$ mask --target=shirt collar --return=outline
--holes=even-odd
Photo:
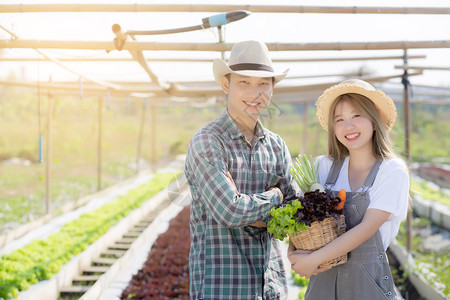
[[[221,122],[229,133],[232,139],[236,139],[242,137],[246,138],[245,137],[244,135],[237,125],[234,121],[229,114],[227,110],[225,110],[220,117]],[[259,139],[265,138],[267,129],[265,129],[259,120],[257,120],[255,133],[255,137]]]

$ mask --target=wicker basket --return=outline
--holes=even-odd
[[[312,223],[307,231],[300,231],[294,236],[289,235],[290,240],[296,249],[310,251],[317,250],[333,240],[345,232],[346,228],[344,215],[341,215],[338,220],[330,217],[325,219],[319,223],[317,221]],[[347,254],[336,258],[319,265],[319,267],[332,267],[347,262]]]

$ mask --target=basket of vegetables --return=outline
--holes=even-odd
[[[333,240],[345,232],[346,227],[343,213],[343,209],[345,201],[346,192],[342,189],[336,197],[317,182],[317,172],[318,166],[314,168],[312,158],[301,155],[296,160],[291,171],[292,176],[304,194],[302,197],[285,203],[278,207],[271,210],[271,219],[268,224],[268,230],[276,238],[282,240],[288,236],[296,249],[310,251],[317,250]],[[322,264],[318,267],[331,267],[347,262],[347,255],[343,255]]]

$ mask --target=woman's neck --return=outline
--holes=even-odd
[[[349,156],[349,168],[356,171],[360,171],[370,169],[376,160],[376,156],[371,152],[365,151],[358,151],[356,152],[351,152]]]
[[[376,158],[374,154],[370,152],[366,151],[356,152],[350,153],[348,171],[348,180],[350,185],[351,191],[355,192],[360,189],[369,173],[372,167],[376,160]]]

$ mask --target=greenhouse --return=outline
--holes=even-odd
[[[293,234],[280,231],[285,219],[276,224],[276,217],[295,208],[295,218],[307,220],[307,213],[299,210],[309,205],[306,200],[308,193],[323,194],[319,201],[354,201],[342,194],[331,196],[325,183],[322,191],[310,186],[319,182],[316,172],[304,192],[298,182],[308,177],[297,169],[309,164],[313,173],[315,159],[329,152],[329,128],[336,128],[317,116],[322,96],[346,80],[362,80],[393,101],[394,123],[388,130],[396,154],[405,164],[409,180],[408,209],[396,236],[385,251],[398,299],[448,299],[450,295],[450,43],[450,7],[446,1],[363,2],[359,1],[295,1],[201,1],[170,3],[163,1],[100,1],[80,3],[27,1],[0,3],[0,299],[196,299],[192,267],[194,239],[208,234],[193,233],[200,210],[192,176],[204,176],[199,188],[205,196],[214,180],[234,189],[220,194],[225,199],[205,206],[224,215],[211,220],[220,232],[258,234],[279,244],[280,262],[286,274],[286,299],[304,299],[310,277],[300,273],[291,260]],[[238,82],[252,85],[252,78],[272,78],[271,93],[266,107],[243,100],[249,108],[258,111],[256,124],[274,136],[282,140],[290,156],[285,162],[276,161],[277,152],[272,153],[268,162],[294,176],[297,201],[288,200],[282,186],[287,177],[271,174],[270,183],[263,182],[254,164],[267,153],[256,153],[257,126],[250,135],[248,164],[239,157],[234,161],[209,140],[203,142],[212,157],[208,164],[196,155],[194,143],[201,132],[228,114],[236,127],[242,129],[231,114],[231,73],[250,78]],[[271,67],[242,61],[239,69],[233,69],[234,51],[247,40],[267,45]],[[275,191],[281,192],[281,200],[265,213],[263,226],[226,214],[242,198],[252,213]],[[216,175],[209,169],[223,155],[231,172]],[[244,75],[239,72],[254,67],[257,72],[284,72],[281,77]],[[226,292],[223,299],[243,299],[252,288]],[[343,203],[335,210],[326,208],[329,217],[348,213]],[[263,281],[258,299],[270,299],[265,290],[270,284]],[[230,70],[218,76],[218,60]],[[230,273],[250,278],[245,269]],[[268,253],[265,267],[277,260]],[[256,193],[241,192],[258,186]],[[235,251],[224,247],[220,255]],[[240,138],[247,142],[248,137],[243,130]],[[222,210],[222,201],[231,203]],[[351,263],[352,252],[344,259]],[[313,293],[311,284],[306,299]]]

